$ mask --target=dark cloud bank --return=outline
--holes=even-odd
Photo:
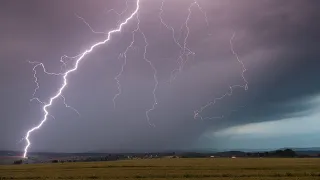
[[[173,42],[171,32],[161,26],[158,16],[161,1],[146,1],[141,4],[141,27],[148,39],[149,44],[147,56],[156,66],[160,83],[157,91],[158,105],[150,115],[152,123],[156,124],[155,128],[149,126],[144,113],[152,104],[152,90],[153,86],[152,69],[143,59],[143,40],[140,34],[136,36],[135,48],[128,52],[128,63],[120,79],[123,91],[117,100],[116,109],[114,109],[112,99],[117,90],[114,78],[120,70],[122,59],[118,59],[119,54],[130,44],[131,32],[135,27],[135,21],[130,22],[124,29],[123,33],[115,35],[108,45],[98,48],[81,63],[78,71],[71,75],[69,79],[70,83],[64,94],[69,104],[76,108],[81,114],[80,118],[72,111],[63,107],[62,101],[58,101],[50,110],[56,119],[50,119],[41,129],[32,135],[32,151],[79,151],[124,149],[137,150],[157,150],[195,148],[204,144],[199,139],[205,132],[217,130],[231,126],[263,121],[277,120],[314,108],[303,102],[304,98],[315,96],[320,92],[319,73],[319,12],[317,12],[320,2],[316,0],[264,0],[214,1],[200,1],[207,13],[209,28],[205,23],[203,14],[194,7],[190,22],[189,48],[196,52],[195,58],[191,58],[173,83],[167,83],[171,71],[177,67],[176,60],[180,49]],[[82,16],[96,29],[102,31],[114,28],[117,23],[117,16],[111,13],[105,14],[106,10],[113,8],[119,11],[125,7],[125,1],[48,1],[21,1],[10,0],[1,2],[0,19],[1,23],[0,32],[2,38],[0,46],[0,92],[1,102],[0,115],[0,149],[21,150],[25,142],[18,143],[28,129],[39,122],[42,117],[41,106],[35,102],[29,102],[34,87],[32,67],[25,60],[41,61],[52,71],[59,71],[59,60],[62,55],[75,55],[104,36],[91,33],[87,26],[73,14],[76,13]],[[241,67],[230,50],[229,41],[233,32],[237,32],[234,47],[247,69],[245,76],[249,83],[249,90],[237,89],[233,95],[204,110],[202,116],[225,116],[225,118],[201,121],[193,119],[193,111],[200,108],[215,96],[219,96],[228,91],[228,86],[234,84],[242,84]],[[169,1],[164,7],[164,20],[178,31],[183,23],[187,14],[188,2],[178,0],[173,2]],[[55,77],[46,76],[39,70],[39,80],[41,88],[36,95],[44,101],[58,89],[61,80]],[[133,9],[134,2],[129,0],[129,9],[125,16]],[[219,149],[219,143],[212,143],[212,148]]]

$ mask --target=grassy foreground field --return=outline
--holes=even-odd
[[[147,179],[157,180],[172,179],[178,180],[183,179],[190,179],[199,180],[203,179],[210,180],[229,180],[233,179],[246,180],[290,180],[288,179],[311,180],[320,179],[320,159],[247,159],[243,158],[231,159],[213,159],[163,159],[141,160],[135,160],[108,162],[76,163],[52,164],[20,165],[0,166],[0,179],[89,179],[106,179],[110,180],[115,179],[120,180],[124,179],[128,180]]]

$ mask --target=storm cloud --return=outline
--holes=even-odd
[[[320,27],[318,21],[320,13],[316,11],[320,4],[318,0],[260,0],[198,0],[208,18],[208,26],[202,12],[194,6],[188,25],[190,29],[188,47],[197,54],[190,57],[183,70],[172,83],[168,83],[172,70],[178,67],[176,59],[179,55],[180,48],[174,43],[171,32],[162,25],[158,16],[162,0],[142,1],[139,15],[142,29],[148,40],[147,58],[154,63],[158,73],[159,87],[156,92],[158,103],[155,110],[150,113],[151,122],[157,127],[149,126],[144,112],[152,106],[153,100],[152,90],[154,85],[152,68],[143,58],[144,42],[141,34],[137,34],[133,48],[128,51],[127,64],[121,77],[122,93],[117,99],[115,110],[112,100],[117,91],[117,86],[114,77],[119,73],[123,59],[119,58],[119,54],[124,52],[132,38],[131,32],[135,29],[137,22],[135,18],[124,28],[122,33],[114,35],[109,43],[95,50],[80,63],[78,71],[69,76],[69,84],[64,94],[68,103],[80,112],[80,117],[73,111],[64,107],[63,103],[60,99],[50,110],[55,119],[49,119],[43,127],[32,135],[32,151],[56,151],[75,152],[97,150],[109,151],[123,149],[144,151],[150,150],[183,149],[205,147],[218,149],[224,139],[216,141],[215,133],[232,127],[269,121],[278,121],[295,118],[303,123],[316,106],[308,100],[317,96],[320,90],[319,79],[319,33]],[[0,96],[2,100],[0,108],[0,149],[22,150],[25,142],[18,142],[32,126],[38,124],[42,117],[41,104],[29,101],[35,88],[32,67],[26,60],[43,62],[49,71],[59,72],[61,64],[59,61],[62,55],[72,56],[78,54],[95,42],[105,38],[105,34],[94,34],[75,14],[85,18],[96,31],[107,31],[116,27],[118,22],[129,15],[134,9],[135,1],[128,1],[128,11],[119,17],[112,13],[106,13],[112,8],[120,12],[126,7],[126,1],[98,1],[72,0],[64,1],[34,0],[26,1],[6,0],[1,2],[0,19],[1,23],[0,32],[2,39],[0,45]],[[174,0],[164,3],[163,19],[169,25],[174,27],[181,43],[187,29],[179,29],[184,25],[191,1]],[[204,110],[201,115],[205,117],[224,116],[220,119],[202,120],[193,118],[193,112],[228,91],[230,85],[244,83],[241,77],[242,67],[230,50],[229,40],[235,31],[236,35],[234,42],[234,48],[247,69],[244,75],[249,83],[247,91],[240,88],[235,89],[234,93]],[[40,88],[36,95],[45,102],[55,93],[62,80],[57,77],[47,76],[38,70]],[[209,139],[203,140],[209,134],[213,134]]]

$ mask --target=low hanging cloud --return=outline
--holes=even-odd
[[[297,101],[290,103],[301,104],[309,104],[314,107],[304,112],[297,113],[288,115],[288,118],[280,119],[276,119],[273,121],[262,122],[256,123],[251,123],[243,125],[230,127],[230,128],[223,129],[213,133],[213,136],[222,137],[227,137],[235,139],[248,138],[256,139],[257,138],[280,137],[278,136],[286,135],[295,136],[293,135],[309,134],[318,133],[320,130],[320,123],[319,119],[320,115],[319,111],[320,109],[320,96],[306,99],[307,102],[303,102]]]

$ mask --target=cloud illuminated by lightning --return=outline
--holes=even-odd
[[[236,58],[238,62],[242,65],[242,70],[241,75],[244,82],[244,85],[235,85],[229,86],[230,91],[226,93],[219,97],[214,98],[213,100],[209,102],[205,105],[200,108],[199,110],[195,110],[194,113],[194,118],[200,118],[201,120],[208,119],[222,118],[225,116],[217,117],[203,117],[199,114],[203,112],[203,110],[204,110],[210,106],[215,105],[217,101],[224,99],[227,96],[231,96],[233,93],[234,88],[243,88],[244,90],[248,90],[248,82],[244,76],[244,72],[245,73],[247,69],[246,69],[244,64],[240,59],[238,55],[235,51],[233,45],[233,41],[236,35],[236,33],[234,32],[229,42],[230,44],[230,48],[232,53]]]
[[[68,83],[67,78],[69,74],[77,70],[78,66],[80,62],[86,55],[90,53],[97,47],[106,44],[110,39],[112,34],[116,33],[117,32],[121,32],[123,26],[127,24],[138,12],[140,7],[140,0],[136,0],[136,8],[134,12],[123,22],[119,25],[117,29],[112,30],[108,32],[107,37],[105,40],[96,43],[82,53],[76,61],[74,67],[68,70],[64,73],[63,74],[63,83],[56,94],[50,98],[49,103],[47,103],[43,106],[44,116],[40,123],[36,126],[27,131],[27,133],[25,137],[26,142],[27,140],[27,145],[25,146],[24,151],[23,157],[27,157],[28,150],[31,144],[29,137],[30,137],[31,133],[40,128],[47,120],[49,113],[47,109],[47,108],[51,106],[58,97],[60,97],[63,91],[66,87]]]

